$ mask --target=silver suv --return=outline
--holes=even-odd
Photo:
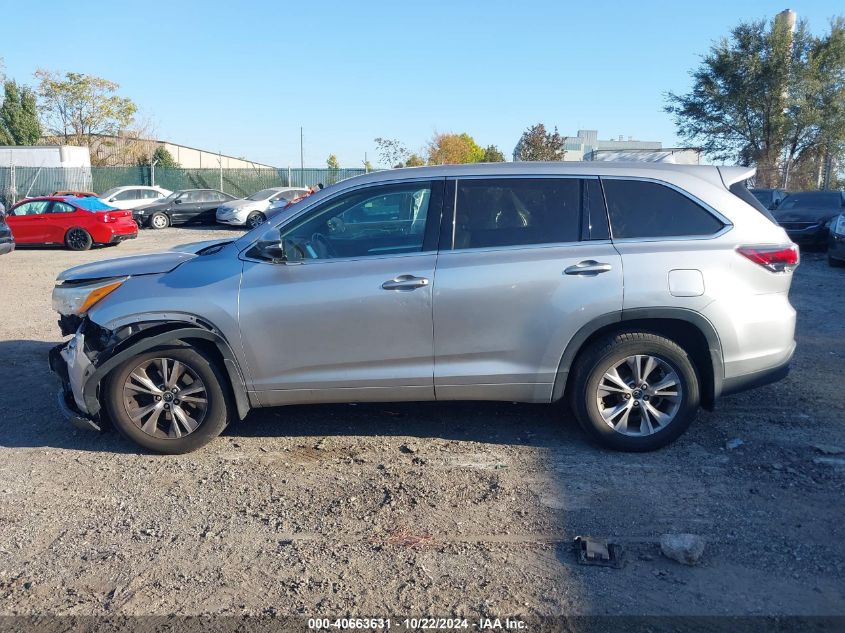
[[[712,408],[718,396],[782,379],[794,352],[795,313],[787,298],[799,251],[743,184],[754,172],[749,168],[609,163],[512,163],[389,170],[350,179],[316,193],[285,214],[233,241],[197,244],[176,251],[81,265],[60,274],[52,297],[63,333],[73,338],[51,350],[50,363],[63,382],[60,403],[77,426],[98,429],[110,424],[145,448],[175,454],[199,448],[252,408],[304,403],[451,400],[488,400],[551,403],[568,400],[587,435],[607,447],[633,451],[655,450],[677,438],[693,420],[699,407]]]

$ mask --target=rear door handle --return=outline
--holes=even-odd
[[[412,275],[400,275],[391,280],[384,282],[381,287],[386,290],[412,290],[429,285],[429,279],[421,277],[417,277]]]
[[[612,268],[611,264],[598,262],[594,260],[584,260],[574,265],[567,267],[564,271],[565,274],[570,275],[593,276],[610,271]]]

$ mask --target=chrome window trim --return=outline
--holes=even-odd
[[[486,252],[515,251],[577,247],[578,246],[605,245],[611,245],[614,243],[609,239],[603,239],[601,240],[582,240],[566,242],[558,242],[550,243],[546,242],[535,244],[527,244],[487,247],[441,250],[439,255],[450,254],[475,253]]]
[[[710,205],[673,183],[653,178],[634,176],[601,176],[599,180],[616,180],[648,182],[667,187],[677,192],[715,217],[723,224],[722,228],[715,233],[704,235],[656,236],[647,237],[613,238],[613,227],[610,217],[606,193],[602,186],[602,191],[608,216],[608,225],[612,243],[627,243],[650,242],[708,240],[715,239],[722,236],[733,228],[733,223],[727,218]]]

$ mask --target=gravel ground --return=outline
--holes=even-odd
[[[588,444],[566,411],[550,406],[473,403],[309,406],[255,411],[200,452],[174,458],[145,454],[113,432],[100,435],[73,429],[53,404],[56,385],[46,366],[47,350],[60,339],[49,297],[56,273],[77,263],[167,248],[176,244],[237,234],[226,229],[172,229],[142,232],[138,240],[81,254],[54,249],[19,250],[0,259],[0,614],[232,614],[531,616],[545,614],[845,614],[844,454],[835,454],[845,445],[842,364],[845,359],[845,272],[828,268],[821,254],[808,253],[796,274],[792,297],[799,312],[798,349],[792,374],[781,383],[723,399],[715,413],[702,413],[688,433],[670,448],[644,455],[610,453]],[[612,538],[627,547],[627,565],[621,569],[578,566],[569,543],[576,534]],[[670,531],[704,536],[708,544],[698,566],[685,566],[661,556],[657,540]]]

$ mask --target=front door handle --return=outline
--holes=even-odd
[[[594,260],[584,260],[574,265],[567,267],[564,271],[565,274],[570,275],[593,276],[612,270],[611,264],[598,262]]]
[[[386,290],[412,290],[429,285],[429,279],[406,274],[398,276],[391,280],[384,282],[381,287]]]

